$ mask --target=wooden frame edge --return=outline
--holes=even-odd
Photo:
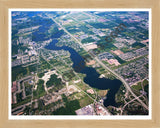
[[[78,127],[76,128],[83,127],[100,127],[98,126],[105,127],[107,123],[109,127],[134,127],[138,126],[142,127],[149,128],[151,127],[156,128],[160,127],[160,117],[159,119],[160,111],[160,78],[159,80],[160,74],[160,69],[158,63],[159,65],[160,60],[158,55],[160,55],[160,50],[158,50],[158,46],[160,46],[158,43],[160,40],[159,34],[160,34],[159,26],[160,18],[156,16],[160,14],[160,1],[158,0],[153,1],[151,0],[146,1],[146,5],[142,6],[143,2],[138,5],[135,3],[139,1],[133,2],[128,2],[129,4],[128,6],[126,0],[122,0],[123,5],[117,0],[117,4],[113,4],[108,0],[104,5],[102,1],[100,2],[101,3],[96,5],[97,1],[91,1],[86,5],[83,4],[84,0],[78,2],[72,1],[73,3],[62,0],[59,3],[58,0],[52,1],[56,4],[52,7],[61,8],[85,8],[89,7],[94,8],[106,8],[110,6],[110,8],[140,8],[140,6],[147,8],[151,8],[152,10],[152,76],[152,95],[153,93],[152,100],[152,120],[134,120],[136,121],[130,120],[93,120],[95,121],[89,120],[88,121],[82,120],[74,120],[76,121],[69,120],[59,121],[47,120],[43,122],[41,121],[43,120],[35,120],[31,121],[27,120],[18,121],[14,120],[8,120],[8,9],[11,8],[29,8],[32,1],[33,0],[27,1],[18,1],[20,0],[14,1],[7,1],[1,0],[0,3],[0,18],[1,16],[0,30],[0,78],[1,82],[0,95],[0,102],[1,100],[0,109],[0,127],[4,128],[16,126],[18,128],[22,127],[23,124],[24,126],[23,127],[46,127],[46,124],[48,124],[48,127],[52,127],[53,121],[57,128],[58,127]],[[37,8],[35,7],[42,8],[52,8],[51,4],[46,5],[47,1],[48,3],[51,1],[47,0],[43,1],[41,0],[40,2],[36,1],[35,0],[31,6],[31,8]],[[19,2],[21,4],[15,4]],[[64,1],[65,2],[63,4],[62,1]],[[109,4],[106,6],[107,2]],[[19,123],[19,125],[16,124]],[[146,0],[141,0],[144,1]]]

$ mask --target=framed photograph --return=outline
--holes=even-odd
[[[34,2],[15,2],[6,1],[1,4],[2,25],[1,36],[2,41],[1,44],[1,74],[2,89],[0,90],[1,100],[1,120],[0,125],[3,127],[52,127],[74,127],[100,127],[98,126],[106,127],[106,125],[110,127],[160,127],[158,115],[160,111],[159,99],[160,95],[158,85],[158,57],[158,27],[156,27],[158,20],[156,16],[159,10],[158,1],[148,1],[144,4],[138,3],[127,3],[127,1],[120,1],[126,4],[120,7],[108,1],[104,2],[99,2],[91,1],[91,6],[79,1],[75,3],[74,1],[72,5],[66,2],[60,3],[56,1],[52,2],[48,1]],[[54,7],[50,5],[54,3]]]
[[[10,119],[46,119],[44,118],[55,119],[69,119],[99,119],[100,115],[102,119],[124,119],[128,118],[133,119],[151,119],[151,65],[151,41],[151,9],[44,9],[10,9],[9,15],[10,31],[10,61],[10,72],[9,99],[9,109]]]

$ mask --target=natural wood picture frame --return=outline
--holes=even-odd
[[[116,0],[112,1],[108,0],[104,1],[95,1],[91,0],[91,1],[78,0],[78,1],[74,0],[70,1],[60,0],[56,0],[52,1],[46,0],[35,1],[31,0],[27,1],[25,0],[19,1],[21,0],[1,0],[0,3],[0,78],[1,82],[0,95],[0,102],[1,100],[0,109],[0,128],[7,128],[14,127],[12,128],[39,127],[69,127],[67,128],[74,127],[78,128],[81,127],[121,127],[119,128],[126,127],[142,127],[149,128],[151,127],[156,128],[160,127],[160,117],[159,119],[160,111],[160,89],[159,84],[160,86],[159,73],[160,69],[158,63],[160,62],[159,55],[159,43],[160,39],[159,34],[160,34],[159,30],[160,26],[159,27],[160,18],[158,17],[160,14],[160,0],[143,0],[141,1],[137,0],[133,1],[123,0]],[[9,34],[8,32],[9,24],[8,20],[9,16],[9,8],[151,8],[152,12],[151,34],[152,44],[152,82],[152,120],[9,120],[8,117],[9,113],[8,108],[9,103],[8,100],[8,84],[9,86],[8,75],[8,55],[9,57],[8,50]]]

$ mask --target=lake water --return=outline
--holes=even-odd
[[[72,66],[75,71],[75,72],[82,73],[86,75],[86,77],[84,77],[84,82],[90,86],[94,88],[101,89],[99,90],[104,90],[108,89],[111,90],[107,93],[106,98],[104,101],[104,106],[110,106],[108,105],[116,106],[115,97],[115,95],[119,89],[122,82],[120,80],[116,79],[112,80],[104,78],[99,78],[100,75],[94,68],[88,67],[85,65],[84,60],[74,49],[67,46],[57,47],[55,44],[59,41],[55,39],[53,39],[53,41],[48,45],[44,48],[51,50],[64,50],[69,51],[71,56],[70,57],[73,63],[73,65]],[[83,66],[82,70],[77,70],[76,66],[80,64],[81,63],[82,68]]]

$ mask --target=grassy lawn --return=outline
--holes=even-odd
[[[99,96],[104,97],[107,95],[108,90],[99,90],[98,93]]]
[[[141,83],[140,81],[138,84],[132,86],[132,88],[139,91],[142,90]]]
[[[82,107],[84,107],[94,102],[93,101],[93,100],[86,96],[86,97],[83,98],[79,100],[81,108]]]

